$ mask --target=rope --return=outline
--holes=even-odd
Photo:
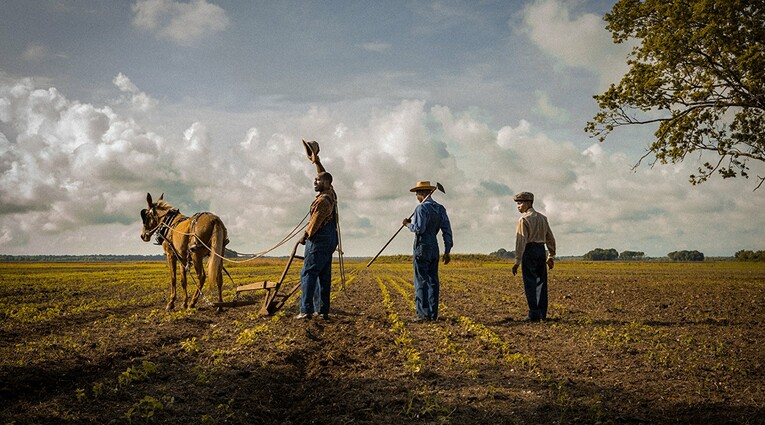
[[[336,230],[337,235],[338,239],[338,245],[336,251],[338,252],[340,273],[341,277],[342,290],[347,294],[346,287],[346,278],[344,264],[344,257],[343,259],[344,252],[342,246],[342,242],[340,224],[340,220],[338,203],[339,202],[335,201],[335,208]]]
[[[204,246],[210,253],[210,255],[214,255],[225,261],[237,264],[245,263],[264,256],[283,245],[300,233],[308,226],[308,223],[302,225],[310,214],[310,212],[308,212],[293,230],[288,233],[283,239],[273,246],[268,249],[255,254],[243,254],[246,255],[251,255],[251,257],[243,260],[232,260],[215,252],[206,244],[193,233],[187,233],[179,231],[163,223],[162,223],[157,227],[164,226],[168,227],[171,232],[187,236],[194,236],[197,242]]]

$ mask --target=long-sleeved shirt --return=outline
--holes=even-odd
[[[415,243],[419,243],[437,245],[437,240],[436,235],[440,229],[444,243],[444,253],[449,254],[453,245],[453,237],[449,219],[445,208],[430,197],[416,207],[412,222],[407,225],[408,229],[418,235]],[[435,221],[440,221],[440,224]]]
[[[320,228],[332,220],[334,216],[334,209],[336,201],[336,196],[333,190],[331,189],[320,192],[310,206],[310,221],[305,231],[308,238],[314,236]]]
[[[554,258],[556,253],[556,243],[546,217],[532,208],[529,208],[521,217],[518,222],[516,237],[516,256],[515,263],[518,264],[521,262],[527,243],[544,243],[548,251],[548,258]]]

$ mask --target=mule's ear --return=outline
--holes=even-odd
[[[163,192],[159,198],[159,200],[163,200],[164,193]]]
[[[150,209],[153,205],[153,202],[150,193],[147,193],[147,201]]]

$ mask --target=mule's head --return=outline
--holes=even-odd
[[[160,226],[161,219],[157,211],[157,204],[153,203],[151,195],[147,192],[147,197],[148,209],[141,209],[142,226],[141,239],[145,242],[149,242],[153,234]],[[159,197],[159,201],[163,201],[163,194]]]

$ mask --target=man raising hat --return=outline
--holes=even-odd
[[[534,194],[527,192],[520,192],[514,196],[518,210],[522,215],[518,223],[516,235],[516,256],[515,263],[512,268],[512,274],[516,276],[519,265],[521,265],[525,293],[529,310],[525,321],[537,321],[546,320],[548,301],[547,267],[553,269],[556,250],[556,243],[546,217],[542,214],[533,209]],[[549,254],[544,254],[546,245]]]
[[[307,142],[303,140],[304,145],[309,159],[316,165],[317,175],[314,181],[314,189],[318,194],[310,207],[310,220],[304,234],[300,239],[300,243],[305,245],[304,261],[300,276],[302,291],[300,306],[300,312],[295,319],[303,320],[310,319],[314,314],[323,319],[329,319],[331,282],[332,256],[338,244],[337,230],[337,196],[332,186],[333,179],[331,174],[325,170],[318,157],[319,147],[316,141]]]
[[[415,234],[413,254],[414,278],[416,317],[413,321],[437,320],[440,285],[438,274],[439,248],[436,236],[441,231],[444,244],[444,264],[448,264],[450,260],[450,252],[453,245],[452,232],[448,216],[445,208],[434,200],[431,195],[437,189],[428,181],[422,181],[409,191],[415,193],[419,203],[414,212],[413,221],[406,217],[402,224]]]

